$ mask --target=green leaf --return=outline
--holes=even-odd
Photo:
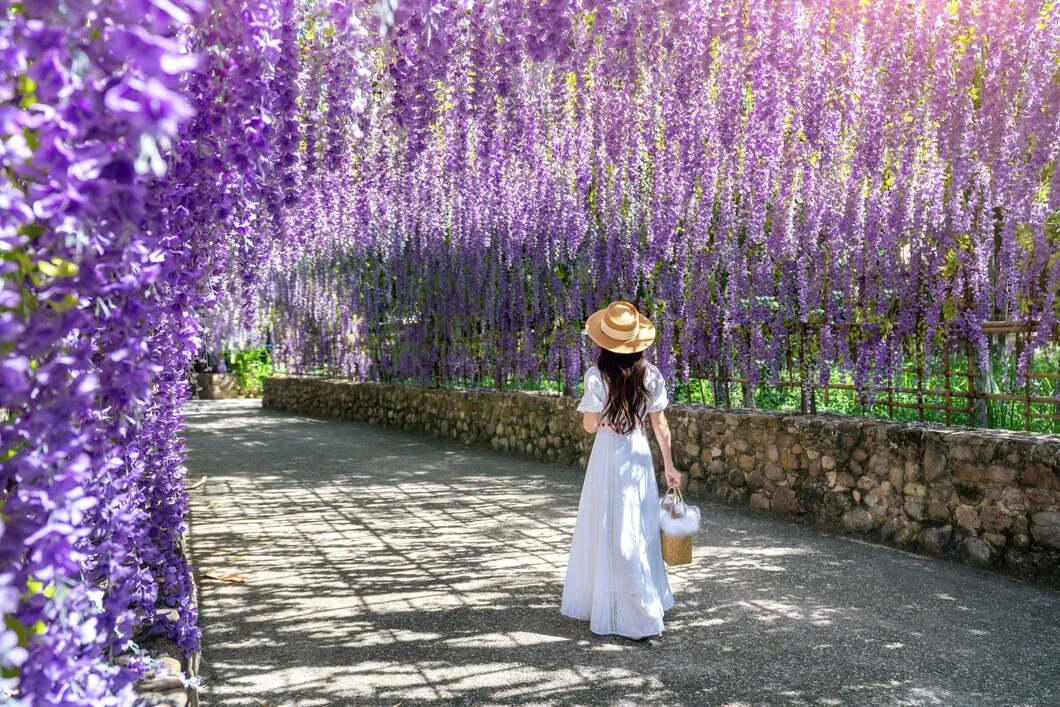
[[[39,261],[38,268],[44,275],[55,278],[66,278],[76,276],[79,272],[79,265],[59,258],[54,258],[50,261]]]
[[[942,305],[942,311],[943,321],[950,322],[956,319],[957,313],[957,305],[955,301],[951,296],[947,296]]]

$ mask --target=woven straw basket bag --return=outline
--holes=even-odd
[[[660,516],[660,530],[663,560],[666,564],[672,566],[690,564],[692,560],[692,535],[698,528],[700,517],[699,508],[687,506],[679,488],[670,488],[661,501]]]

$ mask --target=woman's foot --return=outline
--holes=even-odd
[[[657,639],[661,638],[661,632],[660,634],[656,634],[644,636],[636,638],[629,638],[630,641],[645,643],[649,643]]]

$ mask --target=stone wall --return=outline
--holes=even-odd
[[[857,417],[720,410],[697,405],[674,405],[666,409],[673,435],[675,466],[688,473],[688,496],[708,498],[809,522],[824,529],[855,534],[902,548],[997,569],[1060,587],[1060,437],[893,422]],[[265,380],[263,406],[299,413],[383,425],[562,465],[584,468],[593,440],[581,430],[576,398],[478,390],[451,390],[306,378],[274,378]],[[652,443],[661,477],[657,446]]]
[[[208,373],[203,372],[196,375],[197,398],[205,400],[234,399],[241,397],[238,389],[236,376],[228,374]]]

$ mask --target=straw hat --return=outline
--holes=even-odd
[[[647,318],[640,314],[634,305],[628,302],[618,301],[610,304],[605,308],[594,313],[586,320],[586,328],[589,338],[603,348],[616,353],[635,353],[645,350],[654,342],[656,335],[655,327]]]

